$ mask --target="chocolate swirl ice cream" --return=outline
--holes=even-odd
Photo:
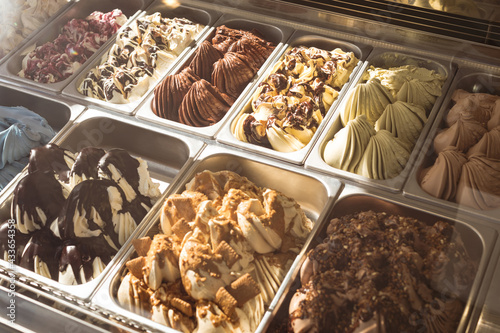
[[[211,41],[207,40],[200,44],[193,58],[185,68],[176,74],[167,76],[155,89],[151,107],[156,116],[191,126],[200,127],[210,126],[221,120],[275,48],[273,44],[261,38],[257,31],[251,32],[229,28],[225,26],[219,26]]]
[[[20,235],[15,249],[23,253],[15,260],[16,264],[64,284],[82,284],[97,278],[139,224],[161,194],[158,189],[159,185],[150,180],[146,162],[139,158],[134,158],[122,149],[112,149],[108,151],[93,147],[88,147],[75,154],[54,144],[51,144],[33,149],[28,167],[28,174],[19,181],[14,191],[11,207],[11,215],[16,224],[16,234]],[[0,244],[3,249],[6,244]]]
[[[184,18],[172,18],[162,17],[161,13],[157,12],[152,14],[140,17],[118,34],[116,41],[102,61],[100,65],[92,69],[78,87],[78,91],[84,95],[112,103],[121,104],[132,102],[141,98],[148,90],[174,62],[178,57],[195,39],[204,27],[200,24],[196,23]]]

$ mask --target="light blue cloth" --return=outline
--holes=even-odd
[[[21,171],[28,162],[28,157],[32,148],[47,144],[53,137],[56,133],[51,127],[45,119],[36,113],[31,111],[24,107],[8,107],[0,106],[0,190]]]

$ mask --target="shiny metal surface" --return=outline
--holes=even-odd
[[[276,44],[276,48],[261,67],[253,79],[243,91],[222,119],[212,126],[200,127],[189,126],[178,122],[162,118],[155,115],[151,107],[151,103],[154,97],[152,92],[145,102],[137,112],[136,117],[156,124],[181,130],[196,135],[211,139],[221,130],[229,118],[246,98],[248,93],[261,76],[264,71],[268,68],[275,58],[281,51],[285,43],[292,33],[292,29],[284,26],[280,26],[270,25],[262,21],[256,20],[252,20],[239,16],[225,14],[214,24],[214,28],[210,32],[203,40],[211,40],[215,35],[215,28],[219,26],[224,25],[233,29],[239,29],[249,31],[255,29],[261,33],[265,39]],[[184,67],[188,66],[197,51],[193,50],[186,59],[169,74],[175,74],[181,71]]]
[[[66,85],[84,68],[83,64],[69,77],[59,82],[45,84],[36,82],[30,79],[20,77],[17,75],[22,69],[22,62],[26,55],[38,46],[54,40],[59,36],[61,29],[66,23],[72,19],[82,19],[88,16],[94,11],[108,12],[116,8],[121,9],[128,19],[126,26],[135,16],[139,14],[141,9],[148,5],[151,0],[134,0],[125,2],[117,0],[110,0],[106,1],[98,0],[87,0],[75,2],[71,7],[42,29],[27,43],[18,49],[5,63],[0,66],[0,75],[12,80],[18,81],[25,85],[31,86],[36,89],[48,90],[55,93],[61,92]],[[110,38],[86,62],[92,61],[102,50],[107,48],[113,38]]]
[[[411,171],[407,183],[404,188],[404,195],[410,198],[426,201],[441,207],[444,206],[449,208],[454,211],[463,211],[477,215],[481,218],[500,222],[500,208],[489,210],[479,210],[459,205],[457,203],[433,197],[421,189],[419,180],[424,169],[433,165],[437,156],[434,151],[433,144],[434,138],[445,125],[445,118],[454,103],[451,99],[453,92],[457,89],[463,89],[469,92],[495,94],[500,96],[500,76],[493,75],[488,73],[482,73],[470,68],[461,68],[458,72],[451,86],[431,128],[420,153],[418,158],[415,162],[415,166]]]
[[[354,180],[360,183],[384,188],[394,192],[401,191],[415,160],[419,154],[422,145],[444,98],[457,69],[456,63],[448,62],[433,58],[432,56],[424,57],[405,52],[393,51],[387,49],[375,48],[368,58],[366,68],[372,65],[378,67],[386,68],[412,64],[433,70],[447,77],[442,88],[442,94],[437,99],[431,110],[427,113],[428,119],[419,136],[412,151],[409,159],[405,167],[399,175],[391,179],[379,180],[371,179],[366,177],[332,167],[325,162],[323,155],[326,144],[333,139],[336,133],[343,128],[340,118],[340,114],[345,109],[348,97],[344,98],[319,139],[317,144],[311,152],[305,163],[305,167],[315,171],[327,173],[331,175]],[[362,75],[359,75],[356,82],[351,86],[353,87],[358,83],[363,82]]]
[[[332,50],[339,48],[346,52],[353,52],[356,57],[360,60],[350,76],[349,80],[341,89],[337,98],[333,103],[309,143],[303,148],[297,151],[286,153],[238,140],[234,135],[235,128],[238,117],[245,113],[252,113],[252,96],[260,85],[256,83],[249,93],[246,103],[242,104],[234,114],[229,118],[228,125],[217,136],[217,141],[223,143],[256,152],[285,161],[300,165],[303,164],[308,154],[315,143],[319,135],[327,125],[328,121],[333,115],[334,111],[349,89],[355,80],[356,75],[364,68],[366,60],[372,50],[371,46],[360,43],[356,44],[343,40],[335,39],[335,33],[328,36],[312,35],[304,31],[295,31],[280,53],[280,58],[273,62],[273,63],[258,81],[259,83],[266,79],[273,69],[275,63],[281,61],[284,53],[290,48],[300,46],[315,47],[326,50]]]
[[[308,175],[303,169],[296,167],[285,167],[273,160],[265,159],[243,152],[237,153],[222,146],[214,145],[208,145],[175,187],[170,188],[165,198],[174,193],[181,193],[184,189],[185,184],[193,178],[196,173],[206,170],[215,172],[225,170],[233,171],[247,178],[259,186],[275,189],[296,200],[304,210],[306,214],[315,224],[310,236],[302,250],[298,255],[269,308],[274,309],[280,296],[289,288],[288,284],[296,272],[296,268],[304,254],[305,249],[316,231],[322,226],[326,212],[325,208],[332,204],[340,191],[341,183],[336,180],[318,175]],[[130,260],[135,252],[134,248],[130,247],[113,270],[91,301],[94,306],[119,314],[135,322],[140,322],[147,328],[165,331],[172,331],[164,326],[144,317],[126,310],[117,303],[116,295],[121,279],[125,272],[125,263]],[[157,226],[161,212],[159,208],[149,221],[147,227],[143,228],[141,234],[136,234],[137,238],[154,235],[158,230]],[[262,321],[261,326],[268,325]],[[283,179],[290,180],[283,183]]]
[[[157,12],[161,13],[162,17],[172,18],[179,17],[186,18],[194,22],[204,25],[205,27],[196,38],[178,57],[167,70],[163,76],[168,75],[171,71],[181,61],[200,43],[204,40],[205,35],[209,32],[210,28],[221,14],[220,12],[192,7],[175,5],[169,6],[162,1],[156,1],[137,17],[153,14]],[[122,113],[131,115],[144,100],[152,91],[158,82],[152,84],[144,95],[136,101],[124,104],[116,104],[83,95],[78,90],[79,86],[91,69],[97,67],[106,61],[109,49],[116,41],[115,36],[110,43],[98,56],[91,61],[89,60],[81,71],[67,87],[63,90],[63,94],[82,100],[82,103],[96,105]]]

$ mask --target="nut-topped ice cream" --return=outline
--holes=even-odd
[[[202,127],[212,125],[221,120],[275,48],[274,44],[263,39],[258,31],[247,31],[232,29],[223,25],[216,28],[215,36],[210,41],[206,40],[200,44],[191,62],[182,70],[175,74],[167,76],[155,89],[151,107],[153,111],[157,116],[191,126]]]
[[[294,294],[289,305],[289,332],[433,332],[454,332],[460,322],[477,267],[468,254],[459,234],[449,222],[439,221],[427,224],[414,218],[371,211],[364,211],[331,220],[324,241],[309,251],[300,271],[301,286]]]
[[[108,13],[94,12],[84,19],[73,19],[68,22],[61,28],[61,32],[57,38],[52,41],[39,46],[25,56],[22,62],[22,69],[18,74],[20,77],[27,78],[40,83],[53,83],[62,81],[70,76],[87,60],[126,22],[127,18],[118,8]]]
[[[173,63],[185,48],[191,44],[204,27],[185,18],[168,18],[162,17],[161,13],[157,12],[153,14],[140,17],[118,34],[116,41],[100,65],[92,69],[86,76],[78,88],[79,92],[84,95],[109,102],[119,104],[128,103],[140,99],[149,89]]]
[[[358,62],[353,52],[346,52],[338,48],[331,51],[324,50],[313,47],[298,46],[289,49],[254,93],[252,97],[252,113],[244,113],[240,115],[234,128],[233,133],[238,140],[267,147],[282,152],[293,152],[301,149],[309,143],[326,114],[337,97],[341,88],[345,85]]]
[[[412,150],[426,124],[428,115],[436,100],[441,94],[441,89],[446,77],[432,70],[412,65],[406,65],[387,69],[370,66],[363,75],[361,83],[357,84],[351,92],[339,116],[343,128],[334,135],[333,139],[328,141],[323,152],[323,157],[326,163],[338,169],[354,173],[372,179],[378,179],[382,180],[394,178],[400,174],[406,166]],[[368,136],[370,144],[366,144]]]
[[[312,223],[294,200],[275,190],[258,187],[246,178],[229,171],[212,172],[204,171],[197,174],[186,186],[186,190],[180,194],[173,194],[164,202],[159,227],[161,232],[153,236],[135,240],[134,244],[138,257],[127,262],[128,271],[121,281],[117,294],[118,302],[126,308],[167,326],[186,332],[253,332],[257,327],[297,254],[312,228]]]
[[[132,157],[122,149],[112,149],[107,152],[100,148],[88,147],[75,154],[54,144],[50,144],[34,149],[31,154],[28,169],[29,173],[19,181],[15,189],[11,206],[11,215],[16,224],[16,233],[22,236],[16,244],[16,250],[22,253],[16,263],[37,273],[65,284],[80,284],[90,281],[99,275],[129,237],[160,195],[159,185],[152,182],[149,176],[146,162],[139,158]]]
[[[421,171],[419,182],[423,190],[435,197],[465,205],[480,210],[500,208],[500,96],[482,93],[469,93],[461,89],[453,91],[452,100],[454,104],[449,111],[445,119],[445,127],[441,129],[435,137],[433,143],[434,150],[437,155],[434,164]]]

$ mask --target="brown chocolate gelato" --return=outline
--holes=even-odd
[[[449,222],[438,221],[431,225],[410,217],[388,214],[383,212],[366,211],[331,220],[325,240],[309,252],[301,270],[301,287],[292,298],[289,309],[289,332],[454,332],[461,319],[467,297],[477,269],[476,264],[471,260],[459,235]]]
[[[167,76],[154,90],[154,97],[151,103],[151,108],[156,115],[162,118],[182,123],[190,126],[201,127],[212,125],[221,120],[238,97],[255,75],[259,69],[275,48],[273,44],[264,40],[253,33],[241,30],[231,29],[225,26],[221,26],[216,29],[216,33],[211,42],[207,40],[201,43],[189,65],[177,74]]]
[[[420,184],[423,190],[436,197],[480,210],[500,208],[500,125],[500,96],[481,93],[471,93],[458,89],[452,94],[452,99],[455,103],[445,118],[445,124],[449,126],[444,128],[435,136],[433,144],[437,157],[434,164],[422,171],[420,177]]]

